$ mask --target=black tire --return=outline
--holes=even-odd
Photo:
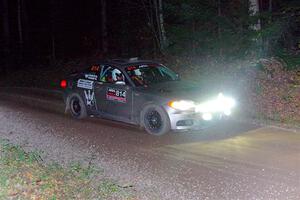
[[[72,116],[73,117],[77,119],[82,119],[87,117],[87,110],[84,102],[82,98],[78,94],[74,93],[69,96],[69,102],[68,100],[69,106],[69,110]]]
[[[154,105],[147,105],[143,110],[141,114],[141,122],[142,127],[144,127],[147,132],[153,135],[159,136],[165,134],[169,132],[171,128],[170,123],[169,117],[168,116],[164,109],[158,106]]]

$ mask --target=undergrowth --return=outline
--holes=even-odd
[[[63,167],[57,163],[49,164],[44,164],[39,152],[35,151],[31,152],[26,152],[19,146],[13,145],[6,141],[0,140],[0,199],[37,199],[41,200],[46,199],[54,200],[59,199],[132,199],[130,192],[111,181],[104,179],[100,180],[96,178],[102,171],[90,165],[85,167],[80,164],[75,162],[68,167]]]

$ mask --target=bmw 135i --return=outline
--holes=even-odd
[[[143,128],[149,133],[155,135],[161,135],[173,130],[189,130],[201,128],[208,124],[221,120],[230,116],[235,106],[235,100],[227,96],[220,92],[204,91],[199,87],[181,80],[177,74],[162,64],[154,61],[138,60],[112,60],[100,62],[94,65],[89,66],[87,69],[80,72],[71,74],[67,79],[61,81],[61,86],[64,92],[64,100],[66,107],[66,112],[69,112],[74,118],[81,119],[85,118],[89,116],[94,116],[137,125]]]

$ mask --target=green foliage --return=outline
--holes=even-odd
[[[40,152],[25,152],[21,147],[10,144],[6,141],[0,140],[0,199],[72,199],[124,199],[131,199],[130,195],[122,188],[107,179],[99,179],[99,170],[92,166],[85,167],[81,164],[77,162],[67,167],[63,167],[56,163],[48,165],[41,162]]]
[[[206,56],[232,57],[239,58],[251,56],[254,54],[259,57],[273,54],[277,49],[288,48],[292,48],[291,45],[295,44],[296,30],[300,23],[299,17],[296,13],[300,10],[299,1],[290,1],[286,2],[280,1],[273,1],[273,9],[271,12],[266,8],[261,9],[259,14],[252,15],[249,10],[248,1],[244,0],[206,0],[202,1],[194,0],[175,1],[171,0],[166,0],[165,5],[166,27],[170,45],[168,50],[170,54],[201,57]],[[257,23],[259,19],[262,26],[261,30],[254,30],[253,27]]]
[[[283,60],[286,65],[283,66],[288,70],[295,70],[300,69],[300,56],[299,54],[295,54],[282,49],[280,49],[274,54],[278,57]]]
[[[299,125],[300,121],[300,100],[299,102],[300,94],[300,74],[295,70],[286,71],[283,63],[273,58],[271,59],[261,59],[262,70],[259,71],[255,80],[256,81],[252,81],[252,90],[249,91],[249,100],[248,104],[253,105],[256,111],[256,115],[262,116],[266,119],[274,120],[285,123],[293,123]]]
[[[112,194],[118,192],[120,189],[117,185],[111,182],[107,181],[103,181],[99,186],[99,190],[100,190],[103,197],[107,197]]]
[[[166,1],[167,25],[167,32],[171,44],[169,49],[170,53],[192,55],[234,55],[246,53],[246,51],[251,44],[251,37],[252,31],[249,30],[250,21],[247,6],[243,0],[239,0],[239,4],[228,5],[223,0],[221,5],[222,13],[219,17],[218,14],[218,1],[202,1],[189,0],[185,1]]]

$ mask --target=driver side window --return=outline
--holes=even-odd
[[[101,66],[101,69],[99,77],[100,77],[99,80],[101,82],[107,83],[111,83],[113,82],[112,80],[111,71],[112,67],[108,66]]]
[[[118,69],[110,66],[102,66],[100,74],[100,82],[115,84],[125,85],[125,77],[123,73]]]

